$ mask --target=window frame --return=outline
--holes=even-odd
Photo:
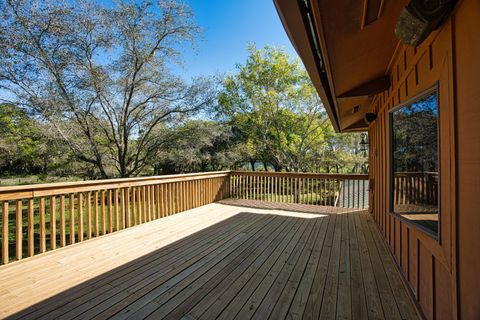
[[[388,164],[388,179],[389,187],[388,194],[389,198],[388,203],[388,210],[390,214],[404,222],[432,237],[439,242],[441,235],[441,222],[442,218],[441,201],[441,158],[440,113],[440,89],[437,82],[435,85],[425,90],[392,108],[388,112],[388,143],[389,141],[388,155],[389,159]],[[437,205],[438,209],[438,219],[437,232],[434,231],[410,219],[406,218],[401,214],[394,211],[394,179],[393,134],[393,118],[394,112],[411,105],[417,101],[430,95],[433,93],[436,93],[437,103],[437,148],[438,170],[438,188],[437,192],[438,201]]]

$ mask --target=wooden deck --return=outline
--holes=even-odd
[[[325,208],[298,205],[291,207],[286,204],[276,209],[260,209],[262,203],[256,202],[253,208],[215,203],[17,262],[0,267],[0,318],[63,319],[149,318],[154,319],[334,319],[416,319],[418,316],[384,243],[372,219],[365,211],[331,210],[325,215]]]

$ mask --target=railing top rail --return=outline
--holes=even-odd
[[[258,175],[267,176],[294,177],[303,178],[319,178],[340,179],[349,179],[368,180],[368,174],[349,174],[327,173],[310,173],[288,172],[276,172],[254,171],[231,171],[231,175],[248,176],[260,176]]]
[[[83,192],[108,189],[114,189],[135,186],[167,183],[202,179],[222,177],[230,174],[230,171],[216,171],[212,172],[207,172],[169,175],[141,177],[135,178],[124,178],[69,182],[63,182],[42,184],[0,187],[0,201],[20,199],[27,199],[42,196],[46,196],[62,194],[74,192]]]

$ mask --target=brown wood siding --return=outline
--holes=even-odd
[[[455,227],[456,216],[455,203],[455,130],[454,69],[454,36],[455,30],[454,17],[447,21],[420,46],[415,49],[407,46],[399,46],[392,58],[388,73],[391,79],[391,87],[386,91],[375,96],[368,112],[377,112],[377,119],[369,126],[370,146],[370,168],[373,192],[371,196],[373,208],[371,212],[382,231],[399,268],[402,272],[423,312],[427,319],[453,319],[457,317]],[[389,110],[438,84],[439,98],[440,180],[440,236],[438,240],[411,223],[402,220],[389,212],[389,192],[390,188],[389,169],[390,155]]]
[[[480,228],[480,79],[480,0],[464,0],[457,10],[454,19],[454,32],[456,91],[456,113],[457,181],[456,186],[458,219],[457,224],[457,246],[458,294],[459,313],[462,319],[480,319],[480,246],[479,242]],[[441,307],[442,300],[436,304]],[[438,273],[437,278],[443,277]]]

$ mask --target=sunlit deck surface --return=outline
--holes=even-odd
[[[195,319],[282,319],[287,318],[344,319],[355,318],[416,319],[417,314],[392,259],[369,214],[363,211],[285,204],[267,205],[252,201],[249,208],[244,200],[228,200],[223,203],[215,203],[21,261],[0,267],[0,317],[27,318],[103,319],[110,318]]]

